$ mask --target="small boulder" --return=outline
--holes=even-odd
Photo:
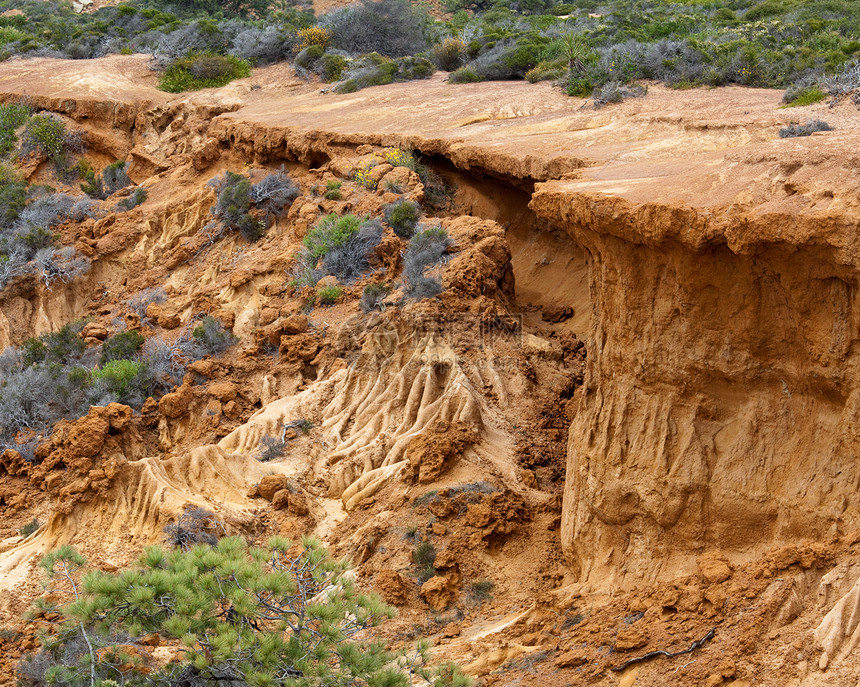
[[[174,329],[180,325],[181,321],[179,316],[175,313],[171,314],[167,313],[162,306],[156,303],[151,303],[147,306],[146,313],[147,318],[156,322],[159,326],[169,330]]]
[[[190,385],[183,384],[177,391],[170,393],[164,395],[159,402],[159,410],[166,417],[174,419],[180,417],[186,413],[193,398],[193,391]]]
[[[218,368],[218,364],[214,361],[210,359],[204,359],[202,360],[195,361],[188,366],[189,371],[207,378],[211,378],[216,372]]]
[[[303,516],[308,515],[310,511],[306,496],[300,492],[290,494],[289,499],[289,512],[297,516]]]
[[[374,587],[380,594],[386,602],[397,606],[406,605],[409,595],[409,583],[396,571],[389,569],[382,569],[376,576],[374,580]]]
[[[323,277],[316,283],[315,287],[318,291],[323,288],[339,286],[339,281],[334,275],[328,275]]]
[[[721,554],[715,551],[711,551],[702,555],[697,558],[697,564],[701,575],[705,582],[709,584],[718,584],[730,578],[733,571],[727,559]]]
[[[272,307],[265,307],[261,309],[258,324],[260,326],[265,326],[270,324],[278,318],[279,314],[279,309]]]
[[[63,473],[57,472],[53,472],[46,476],[44,484],[47,491],[53,491],[58,488],[59,488],[63,481]]]
[[[309,327],[309,321],[306,315],[302,314],[296,314],[285,319],[282,324],[281,327],[282,332],[287,335],[293,335],[305,332]]]
[[[241,406],[234,400],[232,400],[225,404],[223,410],[223,415],[232,420],[237,420],[241,416],[242,412]]]
[[[92,409],[89,414],[77,420],[73,423],[68,436],[68,447],[70,456],[92,458],[101,451],[110,427],[107,414],[100,409]]]
[[[238,392],[236,385],[231,382],[217,382],[210,384],[207,390],[210,395],[224,403],[234,400],[237,396]]]
[[[267,475],[261,479],[258,487],[260,496],[261,496],[267,500],[272,501],[276,493],[281,490],[285,490],[286,486],[286,476],[282,474],[276,474],[272,475]]]
[[[126,405],[114,402],[106,405],[106,412],[111,429],[121,432],[126,428],[133,417],[133,412],[132,408]]]
[[[275,492],[271,500],[273,509],[278,510],[287,510],[290,504],[291,496],[289,492],[285,487]]]
[[[81,329],[81,336],[85,338],[93,338],[100,341],[108,339],[109,333],[106,327],[96,322],[89,322]]]
[[[456,587],[451,577],[447,576],[436,575],[425,582],[420,589],[420,595],[431,608],[438,611],[444,610],[450,603],[454,601],[456,594]]]
[[[641,629],[634,627],[620,629],[616,637],[615,651],[622,652],[627,651],[645,646],[649,639]]]

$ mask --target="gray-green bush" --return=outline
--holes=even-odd
[[[426,271],[443,263],[448,247],[453,243],[442,227],[434,227],[420,231],[413,236],[404,255],[404,266],[403,273],[409,297],[419,300],[437,295],[442,289],[441,279],[437,276],[427,276]]]
[[[207,315],[198,326],[193,329],[192,336],[205,354],[216,354],[224,351],[238,341],[238,337],[228,330],[226,330],[218,319]]]
[[[361,219],[350,213],[342,216],[332,213],[320,219],[317,225],[305,236],[303,248],[297,256],[292,272],[294,284],[312,286],[324,275],[333,275],[342,283],[352,283],[370,269],[370,260],[373,250],[382,238],[383,230],[379,221],[367,218]]]
[[[391,290],[386,286],[382,284],[369,284],[364,287],[360,301],[360,306],[364,312],[369,312],[376,309],[380,309],[383,301],[389,294]]]
[[[788,138],[809,136],[816,132],[828,131],[832,131],[832,127],[827,123],[821,120],[810,120],[804,125],[796,124],[792,124],[779,130],[779,138]]]
[[[297,185],[293,182],[283,169],[268,175],[258,182],[252,184],[251,180],[245,176],[228,171],[221,176],[210,179],[209,186],[215,189],[217,196],[216,204],[210,210],[223,230],[236,230],[246,239],[253,242],[261,238],[268,227],[272,215],[280,216],[286,213],[300,191]]]
[[[321,24],[331,32],[334,45],[353,54],[377,53],[390,57],[400,57],[422,52],[428,47],[427,31],[428,17],[424,12],[407,0],[360,0],[362,1],[332,11],[322,17]]]

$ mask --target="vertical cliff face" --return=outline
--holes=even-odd
[[[853,530],[860,522],[858,507],[860,394],[858,387],[858,298],[856,194],[824,201],[828,184],[856,187],[857,177],[850,169],[818,166],[799,175],[800,194],[777,193],[764,208],[756,200],[761,164],[734,165],[738,188],[747,180],[744,203],[705,207],[673,202],[671,187],[647,203],[648,190],[637,185],[635,193],[595,193],[587,182],[554,182],[540,186],[531,204],[540,216],[558,220],[588,255],[594,327],[588,345],[587,373],[578,412],[570,432],[562,537],[568,560],[582,581],[623,586],[694,571],[696,555],[714,547],[741,561],[781,543],[824,539]]]

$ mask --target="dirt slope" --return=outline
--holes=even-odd
[[[108,329],[130,293],[158,284],[169,291],[163,318],[145,325],[155,332],[188,323],[202,310],[219,316],[243,339],[236,351],[202,366],[166,401],[129,420],[122,409],[98,410],[55,435],[35,468],[9,453],[0,461],[6,526],[0,548],[1,622],[11,624],[37,590],[29,571],[38,554],[71,540],[105,568],[126,563],[189,503],[211,507],[231,529],[253,537],[313,530],[357,564],[361,580],[375,583],[402,611],[390,639],[425,634],[487,684],[720,685],[846,685],[860,680],[860,663],[854,655],[859,552],[855,426],[859,117],[851,105],[778,110],[780,93],[736,88],[675,92],[653,86],[646,97],[599,109],[540,84],[496,83],[451,86],[438,77],[338,96],[299,81],[281,65],[224,88],[180,97],[159,93],[140,55],[88,62],[10,61],[0,71],[0,99],[28,98],[82,128],[94,163],[125,159],[152,200],[120,220],[65,227],[63,237],[93,255],[93,269],[80,283],[51,292],[23,282],[1,294],[0,341],[11,344],[91,313]],[[347,180],[352,169],[381,145],[415,148],[456,188],[450,208],[436,217],[456,241],[440,298],[364,316],[356,304],[361,285],[348,288],[344,299],[301,320],[302,298],[285,288],[285,273],[308,226],[324,211],[378,212],[391,193],[370,193]],[[303,194],[258,245],[229,236],[210,248],[201,237],[213,196],[205,181],[226,169],[260,174],[285,162]],[[263,465],[258,460],[260,440],[299,418],[313,420],[314,430],[289,442],[282,459]],[[424,587],[416,581],[411,549],[422,538],[437,546],[436,574]],[[827,119],[838,130],[803,139],[778,139],[779,127],[811,116]],[[396,282],[401,243],[389,232],[379,274]],[[693,647],[692,653],[635,664],[619,675],[611,669],[640,654]],[[345,183],[343,201],[323,201],[310,187],[337,178]],[[48,524],[22,543],[13,533],[36,514]],[[72,439],[85,430],[98,438],[84,462]],[[475,599],[471,582],[494,581],[493,600]],[[486,339],[486,320],[521,323]],[[259,495],[276,482],[289,493],[271,502]],[[423,198],[421,183],[403,175],[409,197]]]

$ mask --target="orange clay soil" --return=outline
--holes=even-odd
[[[458,660],[484,685],[856,685],[860,675],[854,648],[860,636],[860,519],[858,454],[858,114],[851,103],[782,110],[779,92],[736,88],[678,91],[651,86],[646,97],[599,109],[542,84],[492,83],[453,86],[439,77],[340,96],[300,80],[282,64],[225,87],[181,96],[160,93],[144,56],[87,61],[9,60],[0,67],[0,100],[26,97],[84,134],[85,156],[96,168],[122,158],[149,198],[130,212],[63,225],[59,236],[94,261],[88,275],[52,290],[25,276],[0,291],[0,345],[11,345],[84,316],[92,346],[124,326],[170,340],[207,312],[233,329],[240,342],[223,354],[194,363],[181,386],[137,412],[115,404],[58,426],[29,463],[13,450],[0,455],[0,678],[11,684],[14,661],[35,648],[40,621],[20,618],[39,591],[36,560],[66,541],[80,548],[94,565],[113,571],[131,561],[191,504],[213,510],[228,531],[259,542],[274,533],[314,533],[355,564],[360,583],[376,587],[401,613],[384,631],[394,645],[429,637],[439,656]],[[386,227],[370,273],[345,289],[335,304],[306,310],[311,288],[296,291],[286,283],[302,238],[324,212],[381,215],[381,206],[403,195],[424,205],[427,220],[442,225],[453,239],[437,299],[403,302],[401,255],[407,244]],[[205,182],[227,170],[259,177],[282,166],[301,187],[301,196],[255,245],[231,234],[211,241],[205,230],[215,195]],[[351,182],[352,172],[386,145],[415,149],[452,189],[446,203],[433,207],[418,176],[406,168],[377,167],[378,192]],[[289,429],[282,456],[260,462],[261,441],[302,418],[314,423],[309,433]],[[781,125],[817,116],[837,130],[801,139],[778,139]],[[363,313],[357,300],[370,281],[391,285],[384,312]],[[139,318],[126,301],[151,286],[163,288],[168,299]],[[70,191],[41,158],[21,161],[29,180]],[[421,581],[412,553],[423,540],[436,547],[435,574]],[[654,657],[616,672],[627,660],[660,650],[672,654],[693,647],[687,654]],[[161,660],[175,648],[139,648],[145,660]],[[341,200],[320,196],[327,181],[341,181]],[[17,531],[35,517],[43,527],[24,540]]]

